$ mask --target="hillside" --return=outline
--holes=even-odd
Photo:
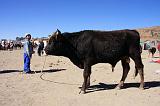
[[[160,26],[156,26],[152,27],[143,28],[135,29],[140,33],[141,39],[146,40],[156,39],[160,39]]]

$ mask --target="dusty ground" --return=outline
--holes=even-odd
[[[146,84],[145,86],[145,90],[138,89],[140,79],[138,75],[135,80],[133,79],[134,65],[132,60],[131,63],[131,69],[127,78],[125,88],[120,90],[115,90],[114,88],[119,81],[122,75],[122,69],[120,61],[115,68],[115,72],[111,72],[111,68],[109,64],[98,64],[93,66],[92,68],[91,83],[91,87],[86,94],[79,94],[80,89],[83,79],[82,74],[83,70],[79,69],[70,62],[68,58],[62,57],[48,56],[46,59],[46,63],[44,67],[43,66],[45,58],[45,56],[39,57],[35,54],[32,59],[31,69],[37,73],[35,74],[29,74],[27,75],[22,73],[23,65],[23,50],[15,50],[13,51],[0,51],[0,57],[1,55],[0,62],[0,106],[108,106],[154,106],[160,106],[160,73],[157,71],[160,70],[160,64],[156,63],[150,63],[151,58],[147,58],[147,51],[144,51],[142,55],[144,65],[145,79]],[[39,71],[43,68],[43,74]],[[159,58],[153,58],[153,60],[157,60]],[[159,55],[156,53],[156,57]]]

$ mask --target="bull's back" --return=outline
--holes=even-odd
[[[139,33],[133,30],[121,30],[119,31],[108,31],[100,32],[102,31],[94,32],[88,32],[88,43],[90,43],[87,48],[89,48],[92,56],[93,56],[98,60],[96,61],[103,62],[109,62],[114,60],[117,61],[122,57],[128,55],[129,55],[129,50],[130,46],[136,45],[137,42],[139,38]]]

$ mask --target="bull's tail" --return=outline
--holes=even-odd
[[[135,72],[133,77],[135,78],[138,74],[138,71],[135,67]]]
[[[114,70],[116,63],[112,63],[114,64],[111,64],[112,72],[114,72]]]

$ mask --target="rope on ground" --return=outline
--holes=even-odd
[[[43,73],[44,68],[46,61],[46,55],[45,57],[42,69],[41,68],[41,73],[40,78],[41,80],[55,83],[59,84],[72,85],[81,85],[79,84],[74,84],[62,82],[54,81],[48,80],[43,78],[43,75],[46,73]]]
[[[44,81],[46,81],[58,84],[69,85],[82,85],[80,84],[75,84],[63,82],[56,81],[48,80],[43,78],[44,73],[40,75],[40,78]]]

